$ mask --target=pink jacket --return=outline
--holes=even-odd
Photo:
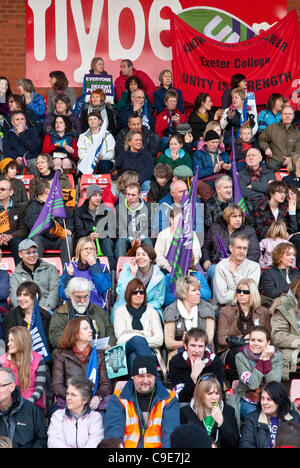
[[[82,416],[78,419],[72,416],[67,409],[58,410],[53,413],[48,430],[48,448],[96,448],[99,443],[104,439],[104,428],[101,414],[88,408]]]
[[[25,391],[21,389],[20,390],[23,397],[28,400],[32,395],[35,391],[36,385],[36,373],[40,363],[42,356],[36,352],[32,350],[32,358],[30,368],[31,386]],[[7,354],[0,356],[0,362],[3,367],[9,368],[13,371],[16,381],[16,385],[19,385],[18,380],[18,370],[12,364]],[[45,404],[42,398],[35,402],[36,405],[45,410]]]
[[[133,75],[138,77],[142,81],[145,94],[147,94],[153,105],[153,93],[157,88],[150,77],[144,72],[141,70],[137,70],[133,68]],[[122,94],[125,90],[125,83],[128,77],[129,76],[125,76],[120,73],[119,77],[115,80],[115,98],[117,103],[121,97]]]
[[[272,253],[276,246],[281,243],[288,242],[290,242],[288,240],[279,238],[275,239],[269,238],[264,238],[259,242],[261,252],[261,256],[259,260],[259,264],[261,268],[271,267],[272,263]],[[296,265],[296,262],[295,261],[293,267],[297,266]]]

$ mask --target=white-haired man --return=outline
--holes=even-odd
[[[85,278],[73,277],[69,282],[65,291],[68,300],[54,312],[50,322],[49,333],[49,339],[54,349],[57,349],[59,340],[63,332],[66,325],[72,318],[85,316],[93,331],[93,339],[96,335],[100,338],[109,337],[109,342],[108,347],[114,346],[116,343],[113,326],[110,321],[107,311],[98,306],[91,303],[90,300],[90,294],[92,287],[92,283]]]

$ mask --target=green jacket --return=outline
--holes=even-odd
[[[282,352],[283,358],[282,380],[289,380],[289,372],[296,372],[297,361],[297,357],[300,350],[300,335],[297,324],[297,320],[295,312],[296,306],[296,302],[292,296],[283,295],[275,300],[270,310],[271,315],[272,343]]]
[[[88,308],[87,317],[88,321],[92,324],[93,321],[95,321],[97,325],[98,329],[98,339],[110,336],[109,341],[109,345],[112,346],[116,345],[116,340],[112,323],[110,322],[108,314],[105,310],[100,307],[90,303]],[[49,330],[49,338],[50,342],[54,349],[58,349],[58,344],[63,332],[66,325],[70,321],[68,302],[67,302],[56,310],[51,318]]]

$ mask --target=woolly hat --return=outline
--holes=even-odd
[[[218,133],[213,130],[209,130],[206,134],[204,140],[205,142],[213,140],[220,140],[220,137]]]
[[[137,355],[133,362],[131,375],[133,376],[135,375],[150,374],[157,375],[157,367],[154,359],[150,356],[145,356]]]
[[[89,185],[86,191],[86,198],[88,199],[96,193],[98,193],[102,194],[102,190],[100,186],[96,184],[92,184],[90,185]]]
[[[4,159],[0,161],[0,171],[3,173],[5,169],[8,165],[9,164],[13,161],[15,161],[11,158],[4,158]]]

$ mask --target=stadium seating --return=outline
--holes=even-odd
[[[102,175],[93,174],[89,175],[83,174],[80,179],[78,208],[79,207],[84,203],[84,202],[86,198],[86,191],[88,186],[92,184],[96,184],[100,186],[102,189],[104,188],[112,182],[111,175],[109,174],[100,174]]]

